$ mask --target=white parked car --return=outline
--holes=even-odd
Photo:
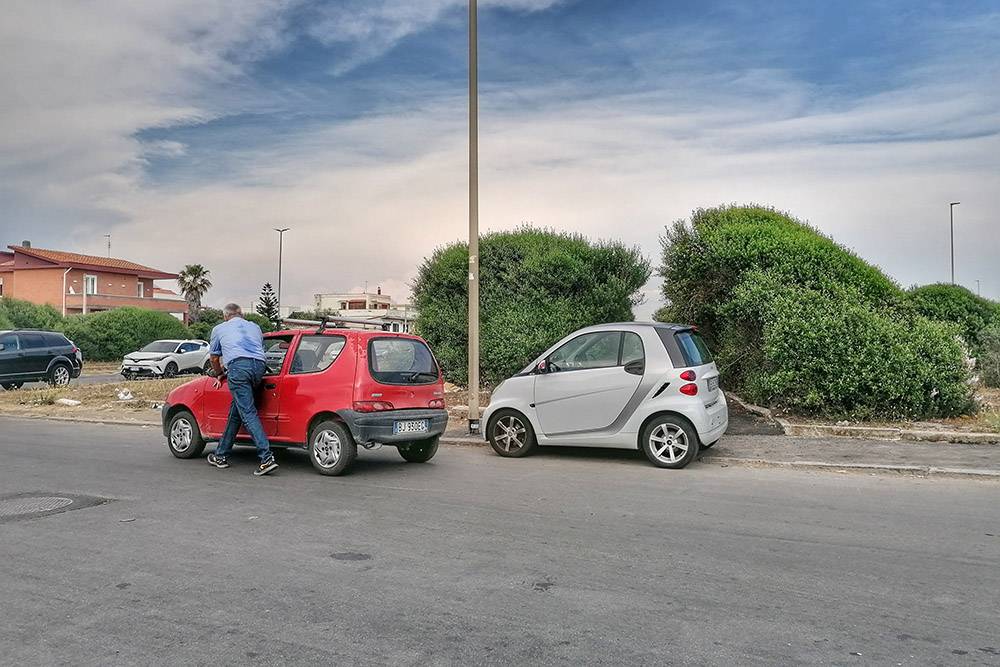
[[[180,373],[204,373],[210,369],[209,358],[209,344],[202,340],[160,340],[148,344],[138,351],[126,355],[122,361],[121,373],[127,380],[142,376],[170,378]]]
[[[719,373],[708,348],[694,327],[659,323],[621,323],[586,327],[560,340],[517,375],[499,384],[483,416],[484,434],[498,455],[515,458],[528,454],[538,445],[557,445],[641,449],[653,465],[665,468],[682,468],[696,458],[700,448],[710,447],[722,437],[728,426],[728,410],[725,396],[719,387]]]

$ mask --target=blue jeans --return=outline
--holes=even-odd
[[[251,436],[257,448],[257,455],[262,463],[272,457],[268,440],[258,415],[254,399],[255,388],[261,384],[266,368],[265,361],[242,357],[234,360],[227,367],[227,381],[232,397],[232,402],[225,431],[215,451],[218,457],[227,457],[232,448],[241,424],[245,426],[247,431]]]

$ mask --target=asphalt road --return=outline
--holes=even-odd
[[[556,451],[521,460],[499,459],[485,448],[443,447],[431,464],[405,464],[392,449],[363,453],[351,475],[329,479],[313,473],[303,452],[285,452],[275,477],[252,478],[253,450],[241,449],[229,471],[171,458],[157,430],[0,419],[0,497],[21,492],[98,496],[111,502],[36,518],[0,521],[0,651],[6,664],[553,664],[999,664],[1000,649],[1000,486],[991,482],[787,471],[695,463],[684,471],[655,470],[628,452]]]

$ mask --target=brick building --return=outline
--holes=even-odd
[[[121,259],[34,248],[27,241],[20,245],[9,245],[7,251],[0,251],[0,296],[53,306],[65,315],[94,312],[129,306],[151,309],[171,313],[183,321],[186,317],[186,303],[175,296],[164,298],[167,293],[154,285],[155,280],[174,280],[177,275]]]

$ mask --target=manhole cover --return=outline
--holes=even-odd
[[[12,494],[0,496],[0,523],[44,517],[69,511],[92,507],[110,502],[112,499],[93,496],[87,496],[74,493],[44,492],[35,492]]]
[[[74,502],[71,498],[52,496],[44,496],[42,497],[34,497],[0,500],[0,514],[2,518],[53,511],[66,507]]]

